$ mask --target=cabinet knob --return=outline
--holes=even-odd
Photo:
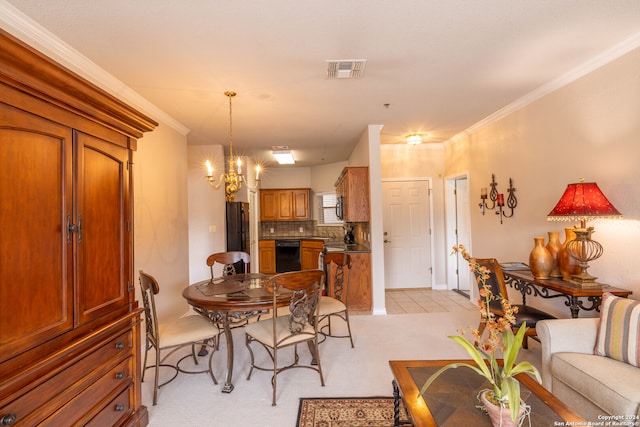
[[[123,342],[117,342],[115,346],[115,347],[117,350],[121,350],[125,347]]]
[[[118,403],[115,408],[116,411],[119,412],[123,411],[125,409],[125,405],[121,403]]]
[[[123,379],[125,377],[125,373],[121,371],[116,373],[115,378],[119,380]]]
[[[17,418],[15,414],[5,414],[7,415],[3,415],[0,419],[0,425],[4,425],[6,426],[13,425],[16,421]]]

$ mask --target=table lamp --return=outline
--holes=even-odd
[[[603,194],[596,183],[586,183],[581,180],[577,183],[569,184],[559,201],[548,215],[546,220],[555,221],[580,221],[580,225],[575,227],[576,238],[566,244],[566,249],[570,256],[576,259],[581,269],[579,273],[573,275],[571,282],[584,288],[595,287],[602,286],[594,281],[597,278],[587,273],[588,263],[600,257],[603,253],[603,248],[601,244],[591,238],[595,227],[586,227],[586,221],[594,219],[609,219],[618,218],[622,216]]]

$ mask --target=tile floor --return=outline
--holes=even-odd
[[[386,301],[386,308],[387,314],[394,314],[436,312],[471,311],[477,311],[476,305],[470,302],[468,298],[456,292],[448,290],[433,290],[430,288],[417,288],[415,289],[389,289],[385,291]]]

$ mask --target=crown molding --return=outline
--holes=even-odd
[[[444,142],[444,144],[454,143],[459,140],[472,134],[482,128],[491,124],[512,113],[513,113],[551,93],[571,83],[605,65],[619,58],[629,52],[640,47],[640,32],[619,43],[576,68],[541,86],[510,104],[495,112]]]
[[[0,24],[5,31],[49,57],[68,69],[126,103],[150,116],[159,122],[164,123],[183,135],[187,135],[191,130],[153,104],[119,80],[97,65],[49,31],[4,0],[0,0]]]

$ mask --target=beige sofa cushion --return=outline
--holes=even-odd
[[[559,381],[585,398],[603,410],[602,415],[629,415],[640,414],[640,369],[631,365],[598,355],[563,352],[554,354],[551,359],[551,371],[554,383],[553,387],[554,395],[556,391],[555,383]],[[558,396],[561,401],[563,396]]]

